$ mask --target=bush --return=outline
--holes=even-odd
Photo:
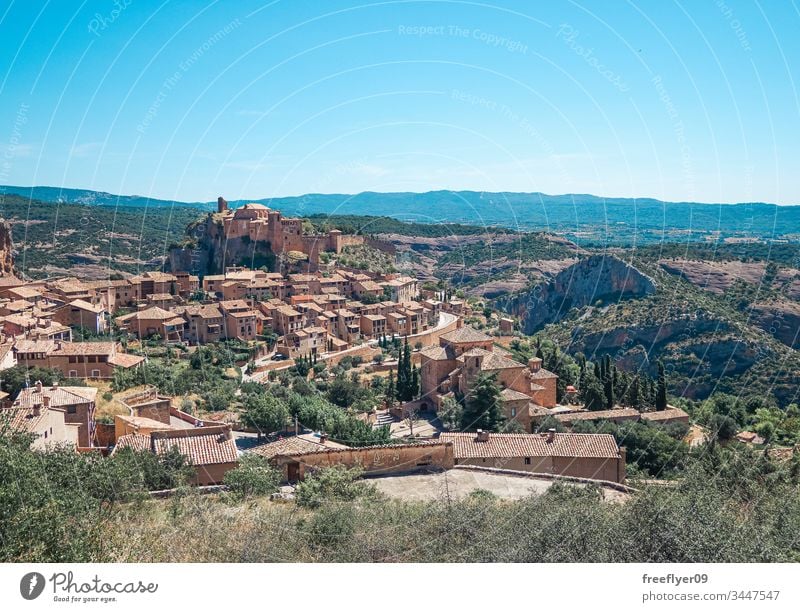
[[[359,480],[362,472],[359,468],[353,468],[349,469],[340,465],[321,469],[307,476],[305,480],[298,484],[296,491],[296,503],[302,507],[316,508],[327,502],[334,501],[351,501],[361,498],[377,497],[378,493],[375,485]]]
[[[281,473],[270,465],[267,459],[253,453],[246,453],[241,457],[239,467],[227,472],[224,479],[224,483],[228,488],[231,494],[237,499],[243,499],[253,496],[266,495],[276,491],[281,480]]]

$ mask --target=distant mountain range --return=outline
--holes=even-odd
[[[363,192],[355,195],[337,194],[308,194],[303,196],[231,201],[229,206],[236,207],[248,202],[258,202],[293,216],[330,215],[363,215],[386,216],[402,220],[432,223],[461,223],[526,230],[546,230],[568,235],[579,242],[599,242],[629,244],[633,242],[700,240],[713,238],[718,232],[719,238],[800,239],[800,206],[779,206],[763,203],[719,204],[688,202],[666,202],[654,199],[607,198],[586,194],[551,195],[539,193],[453,191],[434,191],[423,193],[400,192],[394,193]],[[167,207],[194,208],[205,211],[215,210],[217,202],[185,202],[136,196],[124,196],[89,190],[48,187],[0,186],[0,191],[46,202],[118,207]]]

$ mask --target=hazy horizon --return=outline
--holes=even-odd
[[[181,1],[156,5],[119,0],[91,5],[12,3],[0,17],[2,71],[0,75],[0,111],[6,120],[0,132],[0,183],[22,185],[79,185],[110,193],[139,193],[168,200],[205,201],[212,192],[232,199],[325,193],[461,191],[613,194],[617,197],[720,203],[764,201],[785,205],[800,203],[800,176],[796,171],[800,124],[798,13],[792,4],[702,3],[685,10],[680,4],[637,5],[630,3],[538,4],[510,0],[493,4],[438,2],[392,2],[364,5],[345,0],[317,3],[245,1],[202,5]]]

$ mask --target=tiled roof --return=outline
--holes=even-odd
[[[186,316],[205,318],[222,318],[223,314],[215,304],[193,304],[174,308],[174,312]]]
[[[222,427],[209,427],[190,430],[181,430],[162,432],[155,432],[151,434],[153,450],[158,454],[168,453],[171,448],[176,447],[180,453],[186,456],[191,465],[205,465],[238,462],[238,454],[235,443],[228,428]],[[205,434],[202,430],[208,430]],[[227,428],[227,433],[223,430]]]
[[[0,411],[0,431],[6,424],[10,429],[15,431],[34,432],[47,419],[47,410],[42,408],[37,416],[30,408],[7,408]]]
[[[440,338],[448,342],[453,343],[480,342],[493,340],[492,338],[486,334],[469,326],[463,326],[463,327],[447,333],[440,336]]]
[[[588,411],[558,414],[554,417],[561,422],[568,422],[591,420],[597,420],[621,418],[638,418],[640,413],[636,410],[631,408],[622,408],[618,409],[597,411]]]
[[[506,388],[501,391],[501,395],[503,399],[508,401],[527,400],[531,400],[531,398],[523,393],[512,389]]]
[[[105,309],[100,305],[94,305],[84,300],[77,299],[70,302],[69,306],[96,313],[97,314],[102,313]]]
[[[64,406],[94,402],[97,394],[97,389],[93,387],[54,387],[43,386],[41,395],[50,397],[50,406],[54,408]],[[40,401],[39,394],[35,386],[22,389],[19,393],[15,401],[14,405],[18,407],[29,408]]]
[[[421,355],[429,359],[437,361],[446,361],[455,359],[455,356],[451,349],[439,346],[430,346],[423,348],[420,352]]]
[[[154,306],[133,313],[134,317],[131,318],[146,320],[168,320],[174,318],[175,314],[160,307]]]
[[[149,435],[137,434],[130,434],[121,436],[117,439],[115,447],[113,453],[125,448],[130,448],[136,451],[148,451],[151,447],[151,439]]]
[[[14,344],[14,350],[19,353],[49,353],[55,350],[55,342],[51,340],[26,340],[17,340]]]
[[[312,452],[324,450],[326,448],[324,445],[298,437],[290,437],[261,445],[255,447],[249,451],[271,460],[274,456],[290,454],[291,455],[304,452]]]
[[[125,368],[133,367],[141,363],[145,360],[145,357],[124,353],[117,353],[109,359],[108,363],[114,366]]]
[[[667,409],[641,413],[641,418],[645,420],[654,422],[667,420],[688,418],[689,414],[677,407],[673,407]]]
[[[506,357],[491,352],[487,355],[486,355],[481,363],[481,370],[486,371],[491,371],[505,369],[523,368],[526,366]]]
[[[487,441],[478,441],[475,433],[442,433],[438,440],[453,443],[454,459],[469,458],[547,457],[576,457],[617,458],[620,450],[611,434],[589,434],[555,433],[551,442],[547,442],[549,434],[503,434],[491,433]]]
[[[56,348],[53,352],[54,355],[110,355],[115,352],[116,346],[114,342],[62,342],[59,348]]]

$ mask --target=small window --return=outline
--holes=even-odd
[[[515,417],[517,412],[516,409],[517,408],[512,407],[511,410],[511,416],[514,417]]]
[[[100,378],[101,375],[100,370],[95,369],[91,371],[91,374],[92,378]]]
[[[524,461],[526,465],[530,465],[531,463],[531,458],[526,456]]]
[[[69,370],[68,375],[68,377],[73,378],[77,378],[78,374],[77,370]]]
[[[77,412],[77,406],[75,405],[69,405],[67,408],[67,413],[70,414],[76,414]]]

